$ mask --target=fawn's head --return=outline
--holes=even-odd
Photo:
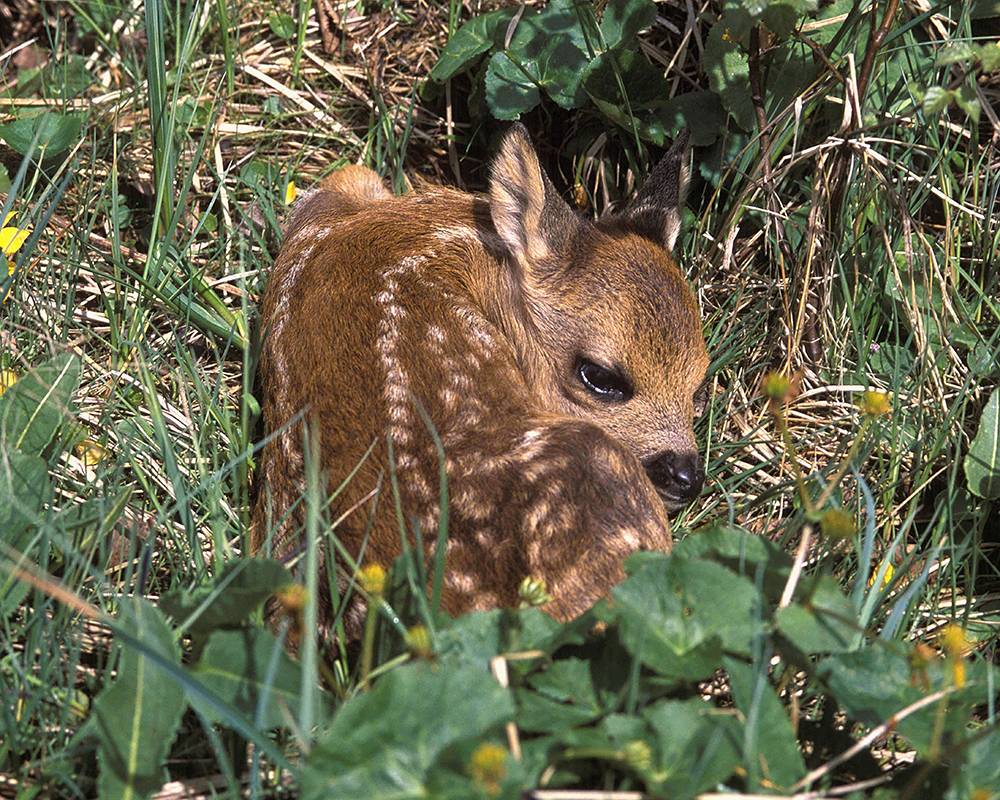
[[[515,346],[528,385],[544,408],[581,417],[602,426],[637,455],[669,509],[680,508],[698,496],[705,476],[693,437],[697,393],[705,377],[708,361],[696,300],[670,254],[680,230],[680,209],[687,183],[685,132],[651,174],[637,197],[620,214],[608,215],[594,223],[579,219],[559,196],[545,174],[523,126],[515,125],[506,137],[493,169],[490,190],[491,218],[507,252],[509,292],[515,311],[498,313]]]

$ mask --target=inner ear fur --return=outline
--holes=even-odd
[[[490,182],[490,196],[491,214],[496,230],[514,258],[525,269],[530,269],[531,263],[543,260],[560,247],[580,223],[566,202],[561,198],[542,168],[525,126],[516,122],[506,134],[493,165]]]
[[[678,136],[667,153],[654,169],[638,194],[622,213],[641,234],[661,244],[669,251],[673,250],[680,232],[681,224],[681,211],[687,192],[690,174],[689,165],[689,130],[685,128]]]

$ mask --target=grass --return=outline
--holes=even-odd
[[[278,246],[288,186],[302,190],[335,164],[364,161],[404,188],[409,175],[482,188],[488,135],[464,108],[470,79],[456,77],[444,93],[420,85],[463,9],[409,0],[350,11],[325,3],[299,5],[291,28],[269,3],[43,3],[29,0],[0,17],[0,82],[0,156],[10,182],[2,211],[31,236],[10,259],[15,268],[0,315],[0,366],[19,375],[58,354],[75,353],[82,368],[64,453],[46,453],[48,482],[28,534],[15,543],[45,575],[20,595],[4,583],[0,636],[2,796],[94,796],[99,764],[92,741],[80,735],[115,665],[106,623],[129,593],[151,597],[194,584],[242,557],[258,431],[253,378],[259,333],[254,306]],[[1000,374],[1000,274],[997,270],[996,76],[975,71],[970,62],[935,63],[949,43],[968,41],[977,22],[958,3],[899,9],[871,76],[862,117],[845,119],[843,99],[865,81],[865,61],[840,61],[786,98],[754,70],[752,42],[747,80],[769,88],[749,110],[752,136],[730,123],[714,143],[702,146],[682,256],[702,305],[711,356],[711,404],[697,427],[710,474],[706,495],[676,521],[681,534],[727,520],[795,551],[812,530],[802,557],[836,575],[848,596],[863,597],[868,576],[893,566],[884,588],[862,606],[864,625],[888,642],[932,642],[947,622],[960,621],[980,662],[998,663],[998,505],[968,492],[963,461]],[[579,140],[600,126],[593,111],[566,112],[549,104],[526,118],[562,186],[576,182],[598,209],[627,185],[619,136]],[[185,717],[168,766],[170,780],[210,778],[235,795],[247,745],[206,723],[213,716],[200,707]],[[646,54],[669,64],[676,90],[715,88],[704,65],[710,22],[670,2],[643,41]],[[279,790],[283,755],[308,742],[313,700],[307,693],[288,739],[250,754],[278,771],[252,773],[251,794]],[[857,522],[860,544],[848,548],[818,537],[806,506],[825,492]],[[790,449],[758,387],[772,370],[795,375],[796,392],[777,418],[786,422]],[[856,397],[869,387],[890,393],[893,408],[860,437]],[[956,106],[936,111],[925,99],[931,87],[972,92],[981,109],[978,122]],[[343,657],[328,682],[352,697],[368,679]],[[868,20],[851,9],[826,41],[869,37]],[[374,667],[389,674],[401,645],[384,631]],[[597,770],[592,785],[637,786],[619,772]],[[325,48],[316,9],[333,20]],[[858,454],[840,478],[844,455],[857,440]],[[802,702],[810,722],[826,712]],[[52,580],[85,605],[68,604]],[[315,675],[318,655],[301,654]],[[216,708],[232,729],[239,720]]]

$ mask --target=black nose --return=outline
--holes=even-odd
[[[695,499],[700,493],[703,486],[705,474],[700,458],[696,452],[678,454],[668,451],[657,456],[644,464],[647,473],[668,507],[673,510],[681,508]]]

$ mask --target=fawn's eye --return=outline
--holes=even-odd
[[[583,385],[599,400],[603,402],[614,403],[626,402],[632,398],[634,391],[630,382],[618,372],[585,359],[580,358],[577,363],[576,372],[577,376]]]

